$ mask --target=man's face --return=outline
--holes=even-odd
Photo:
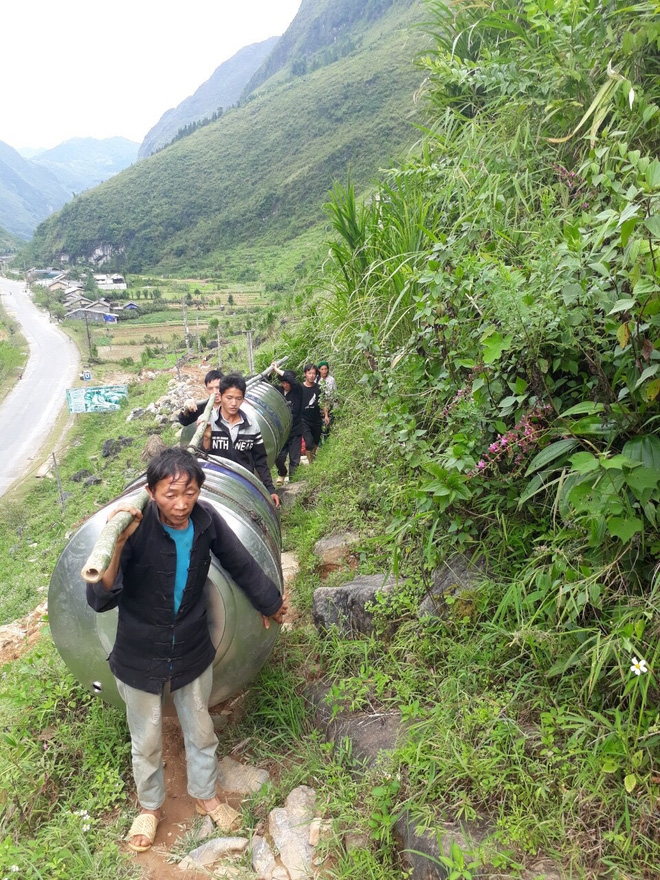
[[[238,388],[232,387],[226,390],[220,397],[221,411],[223,417],[227,419],[236,416],[244,400],[243,394]]]
[[[316,367],[311,367],[305,371],[305,379],[308,384],[313,384],[316,378]]]
[[[158,507],[161,522],[175,529],[183,529],[187,527],[189,518],[193,508],[200,494],[200,489],[195,479],[191,480],[185,475],[175,474],[175,477],[168,477],[159,481],[152,490],[147,486],[147,491]]]
[[[205,384],[209,395],[214,394],[215,396],[214,406],[218,406],[220,403],[220,395],[219,391],[220,379],[216,379],[209,382]]]

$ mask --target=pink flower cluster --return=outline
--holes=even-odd
[[[578,175],[575,171],[569,171],[563,166],[559,164],[555,164],[553,168],[558,177],[567,188],[572,199],[578,199],[583,198],[589,194],[584,191],[587,185],[583,178]],[[583,201],[581,207],[586,210],[589,206],[589,201]]]
[[[528,452],[537,443],[538,439],[547,428],[547,413],[553,409],[549,404],[537,404],[517,422],[513,428],[499,437],[489,445],[488,450],[467,475],[471,477],[485,472],[489,469],[499,465],[504,460],[515,469],[523,463]]]
[[[472,369],[467,379],[466,385],[457,391],[456,395],[447,403],[441,412],[440,417],[447,418],[454,409],[465,399],[471,394],[472,384],[477,376],[485,372],[483,365],[478,365]]]

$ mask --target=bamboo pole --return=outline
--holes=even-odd
[[[122,533],[134,519],[133,515],[127,511],[121,511],[106,523],[81,571],[82,578],[88,583],[98,583],[107,569],[113,556],[117,540]],[[128,499],[131,505],[142,511],[150,499],[146,489],[142,489],[137,496]]]
[[[269,367],[259,374],[258,374],[247,379],[246,385],[249,386],[257,383],[268,376],[271,372],[271,368]],[[285,356],[275,362],[279,368],[281,366],[287,361],[288,357],[289,356]]]
[[[215,399],[215,394],[212,394],[209,398],[199,424],[187,448],[189,452],[194,453],[200,445],[203,437],[204,432],[210,419]]]

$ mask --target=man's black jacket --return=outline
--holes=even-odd
[[[275,490],[267,460],[267,455],[262,435],[256,422],[251,422],[243,410],[238,411],[241,418],[235,443],[233,440],[226,425],[222,422],[220,409],[215,417],[210,420],[211,432],[210,447],[208,451],[210,455],[228,459],[236,462],[252,472],[256,472],[269,493],[273,494]]]
[[[94,610],[103,612],[118,606],[118,625],[116,641],[108,659],[111,670],[116,677],[130,686],[151,693],[162,693],[164,684],[169,680],[173,691],[193,681],[213,662],[215,651],[209,633],[204,586],[210,566],[212,552],[259,612],[267,616],[275,614],[283,602],[278,587],[263,572],[220,515],[206,502],[197,502],[191,514],[194,536],[187,581],[179,610],[174,615],[174,590],[177,547],[160,522],[156,505],[151,501],[145,509],[140,526],[128,539],[122,551],[119,573],[112,589],[107,591],[100,583],[87,585],[87,602]]]

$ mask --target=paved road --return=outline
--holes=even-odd
[[[23,283],[0,278],[0,298],[5,310],[18,322],[29,345],[30,355],[21,379],[0,406],[0,496],[29,471],[48,441],[61,410],[66,404],[65,390],[73,385],[80,369],[79,353],[75,345],[32,301]]]

